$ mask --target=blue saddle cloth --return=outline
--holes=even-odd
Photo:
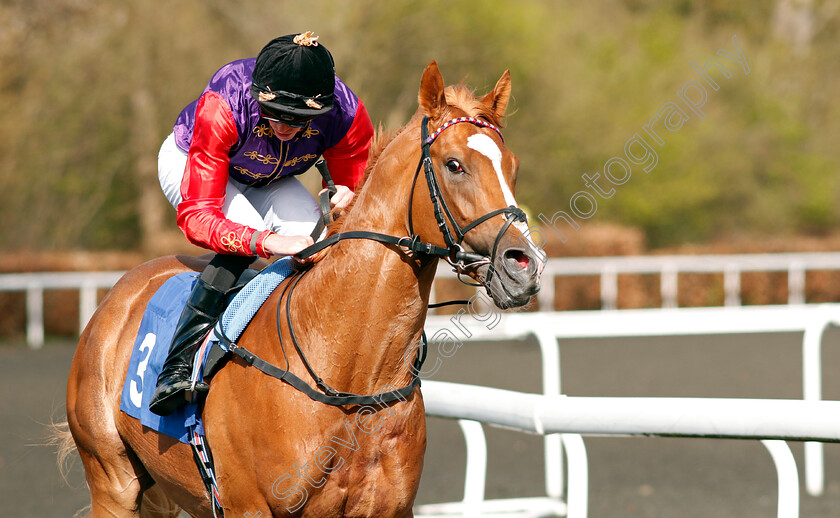
[[[188,444],[191,428],[203,436],[203,430],[197,404],[186,404],[167,417],[162,417],[149,412],[149,402],[156,386],[157,378],[165,361],[181,313],[197,279],[197,273],[181,273],[167,280],[149,301],[136,338],[122,392],[120,409],[127,414],[140,420],[143,425]],[[237,340],[253,317],[274,289],[292,272],[291,259],[285,258],[276,261],[262,271],[234,296],[217,325],[216,334],[222,330],[232,340]],[[206,358],[209,347],[202,348],[196,361],[200,365]],[[202,368],[196,368],[199,375]],[[211,341],[218,340],[211,336]]]

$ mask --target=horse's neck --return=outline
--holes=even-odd
[[[334,372],[324,374],[324,378],[335,383],[334,388],[351,391],[377,391],[385,382],[395,386],[407,383],[411,376],[408,368],[415,353],[406,354],[419,338],[425,318],[435,269],[434,261],[420,262],[393,247],[371,240],[345,240],[335,245],[307,276],[307,296],[299,298],[293,305],[294,310],[307,316],[304,320],[312,339],[320,339],[316,353],[311,346],[308,350],[320,357],[312,363],[321,363],[320,368]],[[397,236],[406,236],[407,205],[411,185],[385,185],[381,178],[378,184],[371,178],[348,216],[342,231],[365,230]]]

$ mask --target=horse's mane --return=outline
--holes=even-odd
[[[462,112],[469,116],[483,119],[499,127],[503,127],[503,122],[496,114],[494,110],[483,103],[475,95],[474,91],[463,84],[458,84],[445,87],[447,107],[432,123],[439,124],[446,120],[463,114],[458,112]],[[398,136],[411,127],[415,129],[422,117],[422,113],[419,108],[406,125],[395,131],[385,129],[380,125],[375,131],[364,176],[356,189],[357,195],[348,207],[343,211],[342,215],[350,212],[354,207],[359,194],[363,189],[384,149]],[[340,216],[329,225],[327,234],[331,235],[341,231],[346,218]]]

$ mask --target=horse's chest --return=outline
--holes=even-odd
[[[383,414],[376,426],[359,426],[355,421],[347,420],[339,427],[333,427],[333,432],[320,436],[317,448],[307,448],[308,454],[295,464],[300,467],[306,466],[306,471],[298,473],[297,484],[302,485],[309,496],[304,516],[328,516],[381,517],[404,516],[413,504],[422,470],[425,447],[425,423],[420,412],[419,420],[414,415]],[[373,425],[374,420],[366,423]]]

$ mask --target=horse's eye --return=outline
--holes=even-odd
[[[449,172],[453,174],[463,174],[464,170],[461,165],[456,159],[451,159],[446,162],[446,166]]]

